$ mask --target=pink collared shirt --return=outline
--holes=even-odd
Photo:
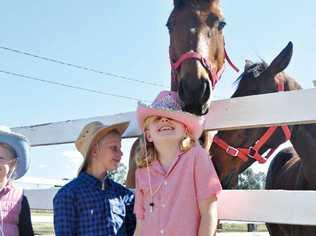
[[[152,190],[154,194],[153,199],[154,206],[152,212],[150,210],[151,197],[150,193],[148,173],[146,168],[137,169],[136,174],[136,196],[134,210],[137,218],[142,219],[141,236],[156,236],[160,235],[175,236],[197,236],[200,222],[199,202],[218,194],[221,190],[221,186],[215,170],[208,154],[198,143],[192,149],[185,153],[180,153],[174,161],[167,172],[164,171],[159,161],[154,161],[150,166],[150,171]]]

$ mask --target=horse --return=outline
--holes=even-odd
[[[225,60],[237,71],[238,70],[230,60],[225,50],[224,43],[223,30],[225,23],[221,9],[219,0],[174,0],[174,7],[167,21],[166,25],[168,29],[170,38],[169,53],[171,68],[171,91],[177,91],[182,104],[182,110],[198,115],[202,115],[208,112],[212,91],[216,84],[219,80],[223,71]],[[131,188],[135,188],[135,175],[136,165],[134,161],[134,157],[139,149],[139,139],[133,145],[130,154],[128,175],[127,176],[126,185]],[[208,133],[203,134],[207,137]]]
[[[316,172],[315,174],[316,162],[315,154],[316,146],[316,124],[309,124],[307,125],[300,125],[284,126],[265,128],[256,128],[231,131],[220,131],[214,138],[210,151],[213,163],[220,179],[224,189],[231,189],[237,187],[238,179],[238,175],[256,161],[264,163],[278,146],[288,140],[292,143],[293,147],[280,151],[274,158],[271,163],[267,174],[266,185],[266,189],[303,190],[316,190]],[[232,97],[238,97],[270,93],[282,91],[298,90],[302,87],[292,78],[283,72],[290,62],[292,56],[293,46],[291,41],[274,60],[269,66],[265,62],[253,63],[247,60],[244,72],[240,77],[238,87]],[[274,236],[291,235],[316,235],[316,226],[311,226],[267,224],[270,235]],[[264,152],[268,155],[263,156]]]
[[[179,97],[183,105],[182,110],[198,115],[206,114],[208,111],[212,90],[213,89],[223,73],[225,58],[234,69],[238,70],[231,62],[225,50],[224,43],[223,29],[226,24],[221,9],[219,0],[174,0],[174,8],[169,17],[166,25],[168,29],[170,38],[169,53],[171,68],[171,91],[178,91]]]

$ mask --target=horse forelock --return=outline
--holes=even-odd
[[[220,5],[220,1],[218,0],[174,0],[174,8],[177,9],[178,9],[188,4],[197,5],[198,5],[201,3],[209,3],[209,11],[213,14],[219,18],[223,18],[223,14]]]

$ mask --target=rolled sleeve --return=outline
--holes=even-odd
[[[218,177],[212,162],[211,159],[208,154],[205,150],[201,148],[197,154],[195,161],[194,174],[196,188],[196,192],[198,201],[204,200],[215,195],[216,197],[219,192],[220,192],[222,188]]]

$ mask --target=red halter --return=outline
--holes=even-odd
[[[217,82],[219,81],[224,70],[224,66],[216,73],[212,70],[212,66],[211,65],[206,58],[201,55],[198,53],[193,51],[189,51],[181,55],[179,59],[174,63],[173,63],[171,59],[172,79],[172,83],[176,82],[177,78],[177,72],[183,62],[190,59],[197,60],[201,63],[208,73],[209,77],[211,80],[212,87],[214,88]],[[239,70],[232,62],[227,53],[225,48],[224,47],[225,58],[231,67],[237,72],[239,72]]]
[[[249,148],[236,148],[227,144],[227,143],[216,135],[213,140],[213,142],[217,144],[220,147],[228,154],[231,156],[240,158],[242,160],[247,162],[248,158],[252,158],[259,162],[261,164],[265,163],[270,156],[272,155],[275,150],[276,149],[270,149],[269,153],[264,157],[259,153],[260,150],[265,143],[269,140],[276,130],[277,128],[281,127],[285,136],[287,142],[291,137],[291,133],[288,127],[289,126],[274,126],[269,128],[268,129],[263,135],[255,144],[254,146],[250,146]],[[279,83],[278,86],[278,91],[284,91],[284,83]]]

